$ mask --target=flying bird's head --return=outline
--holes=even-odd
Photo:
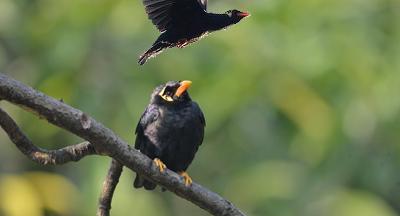
[[[234,9],[232,10],[230,10],[224,13],[227,14],[229,16],[233,23],[237,23],[244,18],[249,16],[251,15],[247,12],[242,12],[238,10]]]
[[[151,97],[151,103],[160,104],[160,105],[185,103],[186,102],[191,101],[191,99],[187,91],[187,89],[191,86],[192,82],[187,80],[183,81],[170,81],[157,87],[153,92],[152,96]]]

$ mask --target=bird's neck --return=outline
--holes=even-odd
[[[208,13],[207,15],[208,27],[207,25],[209,31],[214,31],[222,29],[232,24],[232,21],[230,17],[226,14],[218,14]]]

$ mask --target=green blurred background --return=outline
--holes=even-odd
[[[135,126],[149,99],[149,95],[155,86],[169,80],[192,80],[191,97],[201,105],[207,120],[206,137],[189,171],[194,180],[227,198],[249,215],[299,216],[400,216],[400,114],[400,1],[396,0],[247,0],[212,0],[209,4],[209,11],[220,12],[235,8],[251,12],[252,16],[225,31],[218,32],[184,49],[170,49],[141,67],[136,64],[139,55],[149,47],[158,34],[146,16],[140,0],[0,0],[0,71],[86,112],[113,130],[129,143],[133,143]],[[0,215],[9,216],[74,215],[94,215],[100,189],[111,159],[97,156],[88,157],[79,162],[60,166],[39,166],[25,158],[9,140],[4,133],[0,131]],[[166,216],[209,215],[196,206],[168,192],[136,190],[132,188],[133,173],[126,168],[113,199],[112,215],[155,215]],[[53,149],[80,142],[79,138],[48,124],[27,112],[1,101],[1,105],[11,114],[30,138],[40,147]]]

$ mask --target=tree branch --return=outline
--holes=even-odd
[[[103,187],[99,200],[99,206],[97,212],[97,216],[108,216],[110,215],[111,203],[114,192],[117,185],[119,181],[119,179],[121,175],[123,166],[117,161],[113,159],[112,161],[105,180],[104,179]]]
[[[24,108],[45,119],[49,122],[74,134],[90,142],[97,152],[111,157],[130,169],[142,175],[176,194],[181,197],[190,201],[214,215],[239,215],[245,215],[230,202],[217,194],[195,183],[188,187],[184,185],[179,175],[169,170],[161,173],[149,158],[130,146],[113,132],[91,117],[76,109],[31,88],[3,74],[0,74],[0,98],[8,101]]]
[[[96,154],[94,147],[88,142],[84,142],[56,150],[48,150],[42,149],[36,146],[28,139],[9,115],[4,111],[0,107],[0,125],[7,134],[12,142],[16,145],[19,150],[29,158],[34,161],[40,164],[46,165],[50,164],[55,165],[63,164],[72,161],[78,161],[87,155],[91,155]]]

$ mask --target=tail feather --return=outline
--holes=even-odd
[[[154,190],[156,188],[156,184],[145,179],[137,174],[135,179],[134,182],[133,186],[136,188],[140,188],[143,187],[147,190]]]
[[[138,64],[141,65],[145,64],[147,61],[147,60],[156,56],[160,53],[165,49],[171,46],[171,44],[166,42],[156,42],[152,47],[139,57]]]

